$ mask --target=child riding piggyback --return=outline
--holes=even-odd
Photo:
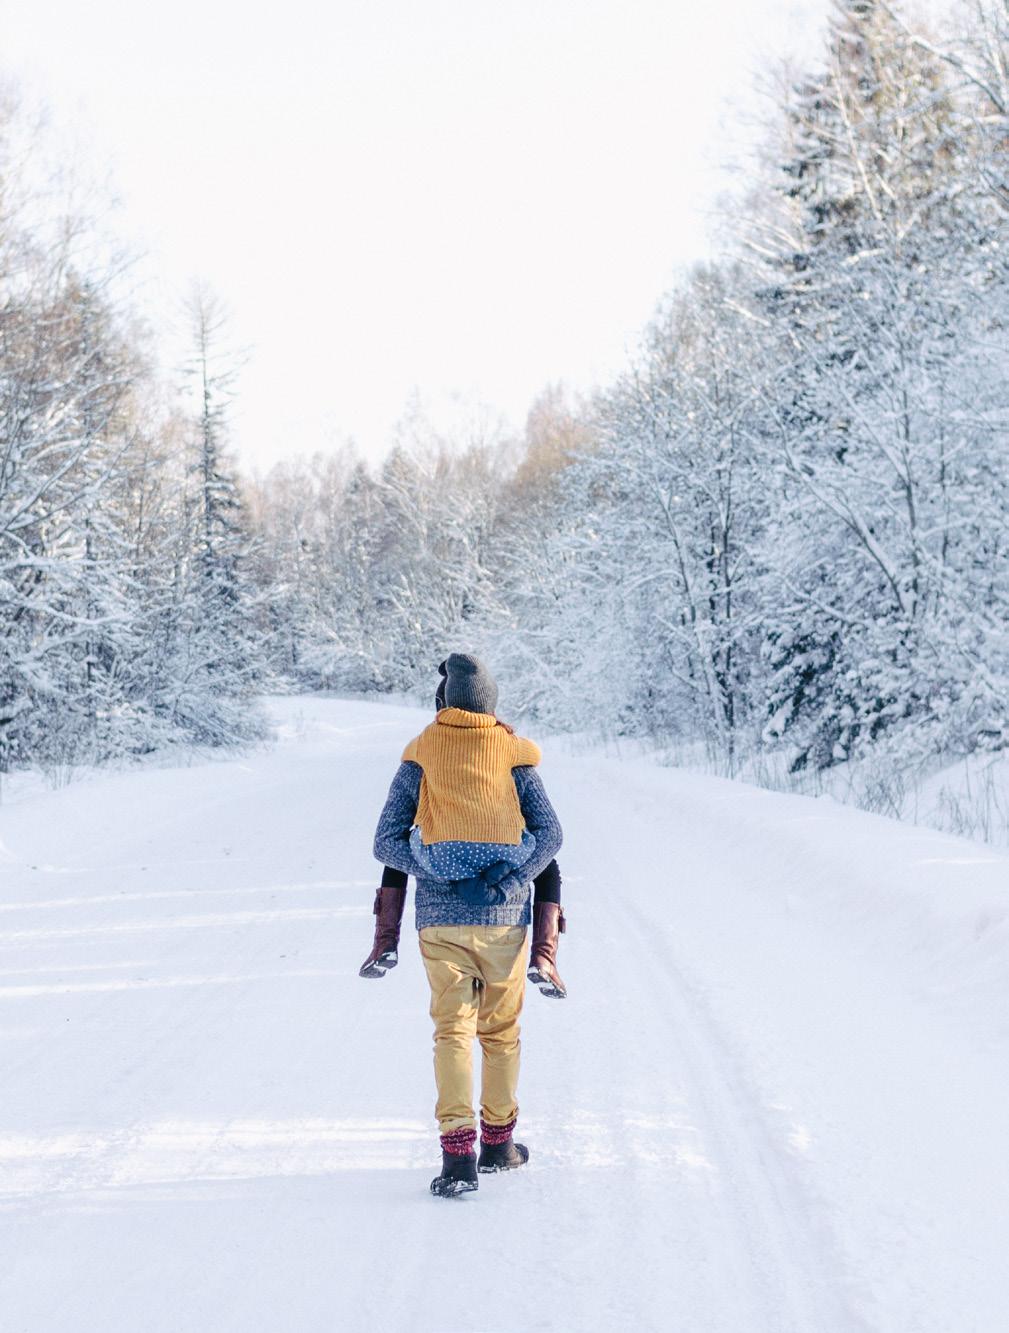
[[[420,766],[422,774],[415,826],[410,835],[411,852],[427,877],[451,883],[465,900],[479,905],[504,902],[506,895],[499,883],[530,859],[537,841],[526,828],[512,774],[513,768],[538,765],[542,755],[536,743],[518,736],[494,715],[497,699],[496,685],[469,654],[451,654],[439,669],[444,678],[435,700],[441,705],[434,721],[406,747],[401,759]]]

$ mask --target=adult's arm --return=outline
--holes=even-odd
[[[415,877],[431,878],[413,858],[409,843],[410,831],[414,825],[420,790],[421,768],[412,762],[403,762],[397,771],[379,820],[374,842],[374,856],[387,867]],[[523,885],[539,876],[553,860],[561,846],[563,835],[559,821],[535,768],[526,766],[513,769],[513,777],[526,827],[536,837],[536,847],[531,858],[509,880]]]
[[[424,871],[416,862],[410,849],[409,836],[415,821],[420,789],[421,769],[414,762],[402,762],[395,775],[379,819],[374,841],[374,856],[383,864],[407,875],[424,877]]]
[[[519,767],[512,772],[519,797],[520,806],[527,828],[536,838],[536,846],[531,858],[513,875],[517,883],[524,884],[536,879],[554,859],[562,843],[563,835],[560,823],[537,771],[532,767]]]

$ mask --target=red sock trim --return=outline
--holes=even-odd
[[[502,1126],[495,1126],[481,1120],[481,1142],[492,1147],[506,1142],[511,1136],[517,1122],[514,1117],[510,1122]]]
[[[464,1127],[441,1135],[441,1144],[443,1151],[453,1155],[468,1155],[473,1151],[476,1138],[476,1129],[472,1127]]]

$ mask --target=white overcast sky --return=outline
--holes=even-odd
[[[195,275],[208,281],[232,311],[234,340],[254,350],[242,380],[233,433],[244,462],[259,467],[353,437],[366,457],[380,457],[413,389],[446,421],[457,398],[485,403],[518,425],[539,388],[558,379],[577,389],[605,380],[622,365],[637,333],[680,267],[706,255],[707,216],[724,181],[719,170],[755,76],[785,53],[811,49],[828,0],[288,0],[265,7],[253,0],[175,0],[169,5],[110,0],[0,0],[0,71],[50,105],[56,125],[89,145],[90,169],[112,181],[122,203],[113,225],[131,247],[143,252],[144,290],[169,312]]]

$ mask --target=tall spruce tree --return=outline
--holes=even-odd
[[[175,590],[173,662],[170,668],[172,713],[175,723],[199,743],[218,744],[254,737],[262,733],[262,719],[251,698],[262,671],[256,590],[248,570],[251,538],[240,488],[227,448],[226,421],[238,364],[225,341],[226,319],[220,302],[199,286],[189,302],[193,352],[188,370],[197,398],[182,512],[189,544],[179,563]]]

